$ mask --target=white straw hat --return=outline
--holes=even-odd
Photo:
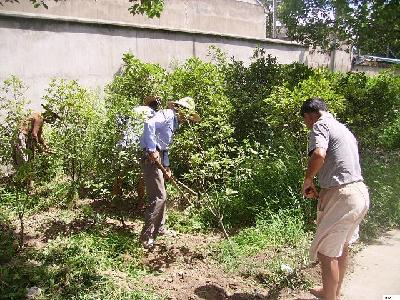
[[[201,118],[200,117],[195,111],[195,103],[192,97],[185,97],[175,101],[170,102],[176,107],[176,106],[180,107],[179,106],[188,110],[189,114],[189,119],[194,122],[199,122]]]

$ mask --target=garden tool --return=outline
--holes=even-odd
[[[197,197],[199,197],[199,194],[193,190],[183,183],[179,181],[175,178],[172,176],[171,175],[170,179],[172,183],[178,190],[186,200],[190,203],[192,203],[191,202],[183,191],[182,188],[189,192],[191,194]],[[164,176],[168,177],[167,171],[164,166],[163,166],[159,160],[155,160],[157,161],[155,162],[164,175]]]

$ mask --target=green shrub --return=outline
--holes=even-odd
[[[399,168],[400,154],[398,151],[394,151],[383,153],[373,150],[367,150],[362,155],[362,161],[363,175],[366,183],[369,188],[370,198],[370,209],[365,220],[361,225],[361,237],[365,239],[372,239],[378,237],[381,232],[400,225],[400,203],[398,200],[400,196],[400,191],[398,187],[400,175],[400,166]]]
[[[96,134],[99,129],[104,112],[97,96],[82,87],[75,81],[53,80],[50,85],[44,98],[52,111],[58,114],[59,118],[55,122],[51,128],[49,135],[49,142],[50,146],[55,153],[53,159],[52,166],[61,165],[64,172],[70,182],[70,189],[68,195],[70,200],[75,198],[78,190],[84,186],[85,182],[93,172],[92,167],[94,163],[94,143],[97,138]]]
[[[165,80],[165,70],[157,64],[145,63],[141,61],[128,52],[122,56],[123,64],[119,73],[114,78],[112,82],[106,88],[107,97],[106,98],[107,107],[109,110],[113,110],[117,109],[120,113],[127,113],[131,112],[133,107],[137,105],[141,105],[145,96],[152,95],[158,95],[163,96],[163,91]]]
[[[339,116],[347,123],[351,129],[355,131],[357,137],[362,140],[366,146],[371,147],[380,146],[377,142],[385,140],[377,139],[378,135],[395,135],[396,125],[392,123],[395,122],[400,108],[400,77],[390,73],[382,73],[377,76],[368,77],[365,73],[349,73],[337,79],[335,83],[335,89],[345,97],[345,111]]]
[[[229,121],[232,113],[232,106],[225,95],[224,84],[224,77],[219,68],[214,64],[202,62],[196,58],[192,58],[182,65],[175,68],[168,78],[166,83],[170,88],[170,98],[177,99],[187,96],[192,97],[196,103],[196,109],[202,119],[200,123],[192,126],[182,126],[175,138],[171,148],[172,166],[175,174],[179,176],[183,175],[199,189],[203,190],[217,182],[221,183],[231,176],[233,167],[232,155],[234,151],[233,128]]]
[[[240,141],[245,139],[249,139],[256,142],[263,143],[271,137],[267,129],[266,118],[271,114],[270,107],[263,101],[271,95],[277,87],[284,87],[291,91],[300,83],[314,74],[312,69],[300,63],[295,63],[287,65],[282,65],[278,64],[276,58],[266,55],[264,49],[256,49],[250,64],[247,68],[242,61],[237,61],[233,59],[231,63],[227,64],[223,69],[226,77],[227,95],[230,99],[236,112],[232,116],[232,123],[235,128],[235,137]]]
[[[381,145],[386,149],[391,150],[400,149],[400,111],[397,111],[397,115],[395,119],[391,122],[388,122],[388,124],[384,126],[383,130],[379,133],[378,138],[380,146]]]
[[[139,143],[128,148],[124,148],[118,145],[123,136],[123,132],[126,128],[128,120],[136,120],[137,118],[133,110],[136,106],[141,105],[145,96],[152,95],[164,95],[163,89],[166,75],[164,70],[159,65],[142,62],[131,54],[129,53],[123,55],[123,65],[119,73],[106,88],[105,105],[106,109],[103,116],[101,124],[97,127],[95,145],[96,151],[94,154],[94,176],[91,177],[89,185],[94,192],[94,196],[99,196],[110,199],[114,199],[121,204],[127,199],[133,197],[132,193],[135,189],[140,171],[139,160],[141,153]],[[122,195],[115,195],[113,192],[113,187],[118,177],[122,182]],[[138,130],[138,135],[142,134]]]
[[[8,263],[16,253],[15,240],[14,234],[9,224],[10,224],[9,218],[1,213],[0,214],[0,265],[3,264]]]
[[[227,94],[235,110],[232,116],[232,123],[235,129],[235,138],[240,141],[247,139],[262,142],[266,136],[263,128],[265,124],[264,117],[268,113],[268,109],[262,101],[271,94],[274,87],[283,83],[282,66],[278,64],[276,58],[266,55],[264,49],[256,49],[250,64],[247,68],[243,62],[234,60],[225,68],[226,78]]]

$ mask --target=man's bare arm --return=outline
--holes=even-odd
[[[316,148],[313,152],[308,162],[308,165],[306,173],[305,178],[314,178],[324,163],[326,155],[326,150],[322,148]]]
[[[303,185],[303,190],[302,192],[305,197],[310,198],[315,198],[319,195],[316,189],[314,184],[313,179],[316,175],[323,165],[325,160],[326,154],[326,150],[322,148],[316,148],[313,152],[309,159],[305,177]]]

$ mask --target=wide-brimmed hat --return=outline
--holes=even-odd
[[[200,117],[195,111],[195,103],[192,97],[185,97],[175,101],[171,101],[172,104],[179,109],[180,108],[178,107],[183,108],[188,111],[189,116],[189,120],[190,120],[194,122],[199,122],[201,118]]]

